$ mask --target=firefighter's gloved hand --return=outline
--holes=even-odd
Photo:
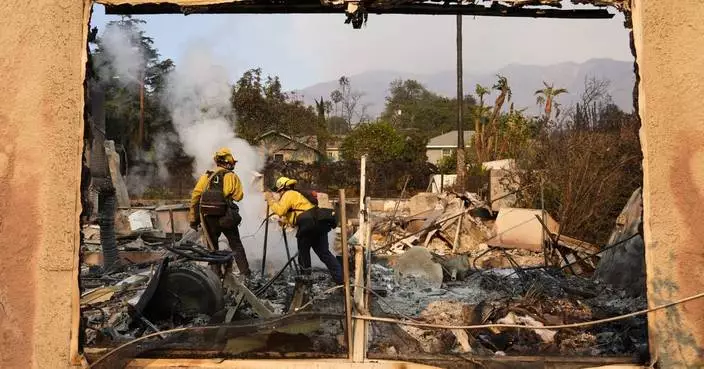
[[[270,201],[273,200],[273,194],[270,192],[264,192],[264,197],[266,201]]]

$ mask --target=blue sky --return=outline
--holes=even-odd
[[[455,16],[426,16],[370,15],[366,29],[355,30],[349,25],[344,25],[344,15],[158,15],[137,17],[147,21],[143,29],[154,39],[156,47],[164,58],[172,58],[178,67],[178,60],[192,44],[209,45],[220,63],[227,67],[234,82],[245,69],[261,67],[267,74],[279,75],[286,90],[303,88],[316,83],[335,79],[342,75],[351,75],[374,70],[390,70],[417,73],[431,73],[455,69]],[[509,64],[531,64],[546,65],[567,61],[581,62],[591,58],[611,58],[619,60],[632,60],[627,31],[623,26],[624,17],[619,14],[612,20],[571,20],[464,17],[464,65],[466,73],[491,71]],[[107,22],[120,17],[105,15],[103,6],[95,5],[91,25],[102,29]]]

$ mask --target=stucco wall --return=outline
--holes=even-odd
[[[83,0],[5,0],[0,3],[0,54],[0,77],[0,184],[0,245],[2,252],[0,259],[0,368],[60,368],[68,365],[72,312],[72,291],[76,285],[74,272],[77,254],[81,139],[83,128],[83,67],[85,60],[86,13]]]
[[[704,1],[696,0],[656,1],[652,0],[634,0],[633,9],[634,34],[641,79],[639,87],[639,110],[642,120],[641,141],[644,152],[644,224],[649,305],[653,306],[701,292],[704,286],[704,164],[704,64]],[[674,309],[654,313],[649,316],[651,351],[661,362],[661,368],[704,367],[704,300],[697,300]]]

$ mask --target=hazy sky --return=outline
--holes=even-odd
[[[155,40],[155,45],[164,58],[173,58],[178,68],[179,58],[191,44],[210,44],[222,63],[228,67],[234,81],[244,70],[254,67],[262,67],[265,73],[279,75],[286,90],[303,88],[316,83],[335,79],[342,75],[350,75],[373,70],[389,70],[418,73],[430,73],[455,69],[455,16],[423,16],[369,15],[367,27],[357,31],[345,24],[343,15],[289,15],[172,15],[138,16],[148,22],[143,29]],[[491,71],[509,64],[532,64],[545,65],[567,61],[581,62],[591,58],[611,58],[619,60],[632,60],[627,31],[623,26],[624,18],[620,13],[610,20],[567,20],[477,17],[464,17],[464,65],[466,73]],[[95,5],[91,24],[100,28],[108,21],[119,17],[105,15],[102,5]]]

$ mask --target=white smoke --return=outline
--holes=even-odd
[[[140,40],[140,36],[137,28],[122,27],[118,23],[106,25],[100,38],[100,43],[103,53],[97,54],[95,66],[101,80],[107,82],[116,82],[121,86],[136,92],[141,82],[146,64],[146,58]],[[164,165],[170,152],[169,148],[174,147],[166,143],[179,139],[175,137],[166,137],[161,135],[154,138],[154,142],[157,147],[154,152],[146,152],[139,150],[132,153],[134,161],[128,165],[128,171],[126,181],[129,193],[136,196],[142,196],[148,188],[155,185],[159,182],[164,183],[168,178],[168,171]],[[147,163],[156,164],[157,172],[154,172],[153,166],[136,163]]]
[[[263,194],[257,184],[257,173],[261,170],[264,163],[263,155],[246,141],[236,136],[231,101],[232,90],[228,69],[216,62],[210,48],[200,45],[190,47],[173,72],[167,77],[167,98],[166,105],[171,113],[174,126],[186,153],[195,159],[193,177],[197,178],[206,171],[214,167],[213,154],[219,149],[225,147],[231,149],[237,161],[235,172],[241,179],[245,195],[239,206],[243,220],[239,230],[252,271],[260,271],[265,229],[263,224],[266,211],[266,205]],[[269,227],[267,258],[267,269],[270,273],[282,266],[287,259],[287,255],[280,226],[271,220]],[[294,234],[290,231],[287,236],[291,256],[296,253],[297,246]],[[225,239],[221,237],[220,244],[227,245]]]
[[[128,167],[127,180],[127,185],[129,193],[136,196],[142,196],[149,187],[153,187],[167,186],[168,182],[171,178],[167,164],[171,160],[176,156],[176,151],[180,144],[178,135],[172,132],[156,133],[152,138],[153,150],[147,151],[139,150],[133,154],[137,162],[145,164],[132,165]]]
[[[111,79],[118,79],[122,85],[138,85],[142,77],[143,71],[145,67],[145,56],[141,47],[139,35],[135,29],[124,28],[116,24],[109,24],[105,29],[100,39],[102,47],[105,53],[106,61],[109,60],[111,69],[103,67],[108,63],[99,63],[102,67],[98,68],[100,76],[103,80]]]

